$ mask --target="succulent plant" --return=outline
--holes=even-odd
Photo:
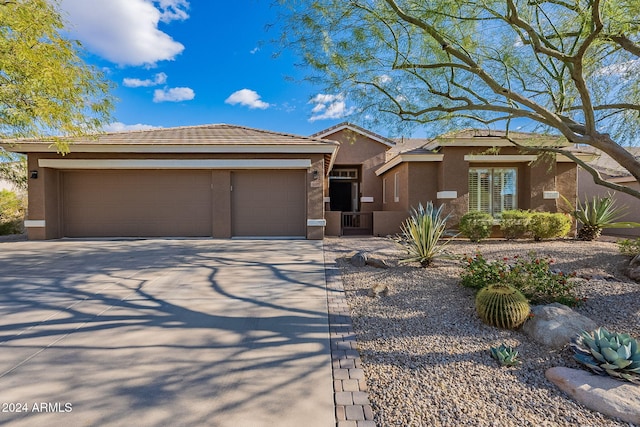
[[[515,366],[520,362],[518,358],[518,351],[514,348],[503,343],[498,347],[491,347],[490,349],[492,357],[498,361],[501,366]]]
[[[629,381],[636,384],[640,384],[640,351],[637,341],[626,334],[612,333],[601,327],[591,332],[584,331],[571,341],[571,348],[575,351],[574,358],[597,374],[602,375],[608,374],[613,377]]]
[[[524,323],[528,317],[530,312],[530,307],[526,298],[523,294],[513,287],[505,284],[492,284],[481,289],[476,296],[476,308],[479,316],[485,323],[502,328],[511,329],[515,329]]]

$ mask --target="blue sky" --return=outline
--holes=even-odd
[[[277,22],[277,13],[272,0],[236,0],[232,1],[182,0],[60,0],[61,11],[67,22],[71,37],[81,41],[87,53],[86,61],[104,70],[108,78],[118,85],[113,94],[118,98],[114,114],[115,122],[107,126],[106,130],[125,130],[221,123],[235,124],[281,132],[309,135],[346,120],[351,107],[339,94],[323,92],[302,81],[305,71],[296,66],[297,58],[271,41],[279,37],[279,28],[267,26]]]

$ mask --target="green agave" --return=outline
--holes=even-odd
[[[518,351],[514,349],[514,348],[503,343],[498,347],[491,347],[490,349],[492,357],[498,361],[501,366],[516,366],[519,362],[518,355]]]
[[[574,358],[597,374],[610,376],[628,381],[640,385],[640,353],[637,341],[628,334],[612,333],[601,327],[591,332],[584,331],[571,341],[571,348],[575,351]]]

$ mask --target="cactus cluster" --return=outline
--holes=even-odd
[[[485,323],[502,328],[509,329],[515,329],[524,323],[528,317],[530,312],[530,306],[523,294],[513,287],[503,284],[495,284],[484,287],[480,290],[476,297],[476,308],[479,316]]]
[[[514,349],[514,348],[503,343],[498,347],[491,347],[490,349],[492,357],[502,366],[516,366],[519,362],[518,355],[518,351]]]
[[[574,358],[599,375],[608,375],[640,385],[640,353],[637,341],[626,334],[612,333],[601,327],[591,332],[583,332],[571,341],[571,346],[575,353]]]

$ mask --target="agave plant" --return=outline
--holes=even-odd
[[[514,348],[503,343],[498,347],[491,347],[490,349],[492,357],[502,366],[513,366],[517,365],[520,361],[518,358],[518,351],[514,349]]]
[[[626,334],[612,333],[601,327],[591,332],[583,332],[571,341],[571,346],[575,353],[574,358],[599,375],[609,375],[613,377],[629,381],[636,384],[640,384],[640,353],[637,341]]]
[[[421,203],[417,208],[412,208],[411,216],[401,225],[401,234],[396,237],[396,241],[405,247],[408,253],[408,257],[400,261],[401,263],[418,262],[424,267],[430,266],[436,258],[443,255],[445,246],[451,239],[440,241],[446,230],[446,223],[448,216],[443,216],[443,212],[444,204],[437,208],[434,207],[432,202],[428,202],[425,208]]]
[[[603,228],[627,228],[640,227],[640,223],[634,222],[621,222],[619,221],[624,215],[626,208],[615,205],[615,200],[610,193],[605,197],[594,196],[590,202],[587,198],[583,205],[579,200],[576,207],[575,207],[565,198],[571,209],[571,215],[579,221],[582,225],[577,234],[578,240],[591,241],[599,238]]]

